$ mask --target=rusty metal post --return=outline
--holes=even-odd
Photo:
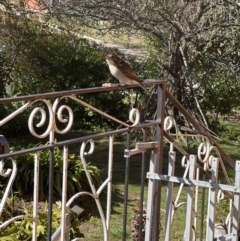
[[[146,231],[145,240],[154,241],[159,240],[160,230],[159,232],[160,222],[160,214],[161,192],[161,181],[157,180],[153,180],[149,179],[148,193],[147,210],[146,227]],[[162,122],[156,128],[156,136],[157,146],[156,150],[152,150],[152,154],[151,155],[149,172],[153,173],[162,174],[163,162],[163,139],[164,131],[163,127],[165,112],[165,85],[163,84],[157,86],[157,92],[158,96],[157,101],[157,121]]]

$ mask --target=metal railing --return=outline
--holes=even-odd
[[[39,139],[49,137],[49,141],[46,145],[8,153],[0,154],[0,175],[4,177],[10,177],[0,204],[0,215],[2,213],[18,170],[16,157],[30,153],[34,153],[34,179],[33,202],[33,214],[32,218],[33,226],[32,241],[37,240],[38,203],[39,197],[39,183],[40,153],[45,150],[49,150],[50,154],[49,164],[48,219],[48,233],[47,240],[69,240],[68,229],[71,217],[67,214],[67,210],[77,198],[83,195],[87,195],[93,198],[101,218],[105,241],[110,240],[110,224],[112,195],[112,174],[114,159],[114,136],[121,134],[126,134],[126,148],[123,152],[126,159],[125,170],[125,181],[122,240],[127,240],[128,187],[129,183],[131,157],[137,154],[142,154],[141,191],[139,199],[140,207],[140,221],[143,217],[143,204],[146,200],[146,226],[140,222],[139,232],[145,232],[145,240],[172,240],[172,228],[174,217],[180,207],[186,207],[186,224],[182,234],[183,240],[238,240],[239,218],[239,199],[240,187],[239,160],[235,163],[221,148],[204,127],[200,125],[166,88],[165,83],[161,81],[150,80],[143,83],[145,85],[155,85],[155,93],[157,97],[156,118],[152,120],[145,120],[140,123],[140,115],[138,109],[131,109],[129,117],[131,123],[119,120],[83,101],[81,95],[92,93],[108,91],[116,91],[123,87],[116,86],[82,89],[0,99],[0,105],[15,102],[22,103],[21,107],[0,121],[0,126],[7,125],[10,120],[17,117],[24,111],[38,103],[43,103],[47,106],[48,114],[41,106],[33,108],[29,117],[28,126],[31,134]],[[70,106],[59,103],[64,98],[70,99],[120,124],[125,127],[114,130],[75,138],[57,142],[55,140],[55,133],[64,135],[71,130],[74,120],[74,114]],[[194,138],[201,141],[198,148],[197,155],[190,155],[179,143],[176,138],[177,134],[171,132],[174,121],[171,117],[165,117],[165,102],[167,98],[181,113],[198,133],[193,135],[186,134],[184,138]],[[80,147],[80,155],[91,190],[77,193],[67,200],[68,153],[70,146],[76,144]],[[63,148],[62,201],[61,221],[59,228],[54,234],[51,232],[52,224],[53,182],[54,160],[54,149],[59,147]],[[98,189],[94,184],[88,169],[87,155],[94,154],[95,140],[108,137],[108,171],[107,176]],[[220,224],[216,222],[216,209],[220,204],[223,197],[227,198],[229,205],[228,215]],[[136,130],[142,132],[142,142],[135,143],[135,148],[131,149],[130,140],[131,132]],[[47,128],[43,134],[35,133],[34,119],[39,112],[42,118],[36,126],[40,127],[47,124]],[[25,219],[25,214],[11,218],[0,225],[0,232],[17,220]],[[235,168],[235,182],[231,183],[225,165]],[[99,198],[99,197],[105,188],[107,192],[106,213]],[[183,176],[176,176],[175,163],[182,163]],[[215,233],[218,225],[226,226],[226,233],[222,235]],[[148,172],[146,165],[146,153],[149,149],[151,153]],[[166,190],[166,207],[161,207],[161,198]],[[146,136],[149,128],[155,128],[155,136]],[[168,158],[163,157],[167,147],[164,142],[169,143]],[[66,124],[63,129],[58,128],[56,120]],[[148,181],[147,196],[144,192],[144,184],[147,177]],[[12,169],[4,169],[6,162],[12,162]],[[221,183],[217,180],[219,171],[224,174]],[[160,233],[160,224],[165,223],[164,231]],[[63,111],[67,111],[69,118],[63,118]],[[209,190],[208,201],[206,202],[206,190]],[[185,195],[185,201],[180,201],[180,197]],[[167,186],[163,188],[163,182],[167,182]],[[125,88],[132,88],[137,86],[132,85]],[[167,173],[163,172],[167,166]],[[183,190],[187,190],[185,194]]]

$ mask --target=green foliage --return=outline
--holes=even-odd
[[[32,19],[26,18],[23,16],[12,16],[5,30],[4,40],[8,43],[0,54],[4,59],[2,68],[8,70],[3,77],[5,81],[3,89],[7,87],[7,95],[3,90],[1,95],[8,96],[13,96],[60,91],[82,88],[87,88],[99,86],[106,82],[119,82],[112,77],[105,61],[104,56],[107,52],[112,51],[94,43],[66,31],[55,30]],[[88,103],[121,120],[126,120],[131,106],[123,100],[129,95],[126,91],[97,93],[82,95],[81,99]],[[88,129],[94,130],[115,128],[117,124],[79,104],[70,99],[66,99],[61,102],[70,106],[74,113],[75,120],[73,128],[84,130]],[[0,132],[8,137],[12,133],[28,133],[27,125],[30,109],[29,108],[1,128]],[[1,120],[5,117],[21,106],[23,103],[1,106]],[[138,70],[144,67],[138,64]]]
[[[204,109],[216,115],[227,115],[231,113],[234,108],[240,106],[240,99],[238,94],[240,90],[240,78],[230,71],[227,71],[221,68],[217,67],[212,67],[208,71],[204,70],[196,75],[196,83],[200,84],[198,91],[200,98],[201,104]]]
[[[233,125],[229,122],[228,121],[226,122],[219,122],[218,125],[218,133],[220,133],[220,136],[223,140],[228,141],[239,142],[240,140],[240,131],[237,123]]]
[[[34,182],[34,153],[29,153],[22,156],[18,156],[16,159],[18,167],[18,174],[13,185],[13,190],[17,192],[21,196],[28,193],[32,193]],[[67,194],[69,198],[76,193],[83,190],[90,191],[90,187],[85,173],[83,165],[80,159],[76,155],[72,154],[68,156],[68,169],[67,190]],[[39,158],[39,187],[40,197],[43,198],[47,196],[48,187],[49,167],[49,151],[41,151]],[[62,151],[58,148],[54,148],[54,174],[53,178],[54,192],[57,195],[62,195],[62,186],[63,164],[63,160]],[[99,169],[95,166],[89,164],[88,169],[91,175],[93,183],[98,187],[101,182],[100,173]],[[23,147],[16,147],[11,149],[12,151],[21,150]],[[29,145],[28,148],[34,147],[33,145]]]
[[[5,229],[1,231],[0,236],[0,241],[15,241],[20,240],[28,241],[32,240],[32,230],[33,226],[32,215],[32,207],[26,207],[24,202],[23,201],[24,210],[27,217],[20,221],[16,221],[11,225]],[[39,211],[38,214],[37,238],[38,241],[45,241],[47,238],[48,214],[47,216],[48,208],[47,204],[46,204],[43,210]],[[59,226],[60,225],[61,207],[61,202],[57,202],[56,205],[57,204],[55,208],[53,208],[52,213],[52,220],[53,218],[52,227],[52,233],[54,233]],[[72,221],[71,225],[70,234],[71,239],[75,237],[83,237],[83,236],[79,229],[80,221],[76,218]]]

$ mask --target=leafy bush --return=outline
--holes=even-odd
[[[8,96],[15,96],[68,90],[82,88],[89,88],[99,86],[106,82],[119,82],[111,76],[111,75],[103,55],[111,51],[102,46],[81,38],[77,37],[69,32],[63,31],[55,31],[47,26],[28,18],[12,16],[11,24],[7,25],[5,30],[4,41],[8,43],[0,53],[0,57],[5,57],[3,63],[0,62],[1,68],[10,70],[3,76],[5,85],[3,89],[7,88],[7,94],[3,92],[4,97]],[[122,100],[129,94],[125,91],[98,93],[83,95],[80,97],[86,102],[120,119],[126,119],[126,115],[128,115],[129,105]],[[117,124],[98,114],[92,112],[87,108],[71,100],[67,99],[61,101],[71,106],[74,113],[75,120],[73,128],[85,130],[88,129],[114,128]],[[0,133],[8,137],[12,133],[22,134],[20,132],[28,133],[27,124],[29,113],[29,109],[0,128]],[[19,107],[13,104],[3,108],[0,114],[1,120]],[[21,36],[21,43],[16,42],[16,36]],[[18,46],[18,50],[15,54],[15,46]],[[15,60],[12,64],[13,55]]]
[[[28,154],[21,156],[16,157],[18,168],[17,176],[13,185],[13,189],[21,196],[28,193],[32,193],[34,182],[34,153],[28,153]],[[76,155],[72,154],[73,155],[69,155],[68,164],[67,194],[69,198],[70,197],[77,192],[84,190],[89,192],[90,188],[81,160]],[[40,197],[43,198],[47,196],[47,189],[49,182],[48,178],[49,174],[49,151],[41,151],[39,158],[40,162],[39,175],[39,187]],[[54,194],[62,196],[62,184],[63,162],[63,157],[62,152],[59,148],[55,148],[54,151],[54,178],[53,176]],[[89,164],[88,169],[91,175],[93,183],[98,187],[101,182],[99,169],[95,166]],[[11,149],[13,151],[24,149],[21,147],[16,147]],[[27,148],[34,147],[31,143]]]
[[[33,225],[32,216],[32,207],[26,207],[25,203],[23,202],[26,218],[20,221],[16,221],[10,226],[0,232],[0,241],[28,241],[32,240],[32,223]],[[48,212],[48,208],[47,204],[46,204],[44,209],[38,212],[37,240],[40,241],[45,241],[47,238],[48,214],[46,213]],[[52,233],[54,233],[59,226],[60,225],[61,207],[61,202],[56,202],[57,206],[52,210],[52,217],[53,221],[52,224]],[[76,218],[72,221],[71,225],[70,234],[71,239],[75,237],[83,237],[79,229],[80,221]]]
[[[121,56],[118,50],[108,49],[103,46],[79,37],[69,31],[57,30],[23,15],[19,16],[13,15],[4,29],[3,41],[6,43],[0,52],[0,70],[1,78],[4,79],[3,87],[0,86],[0,93],[3,97],[25,95],[40,93],[60,91],[82,88],[89,88],[99,86],[106,82],[118,83],[118,80],[112,77],[105,60],[104,55],[110,52],[116,52]],[[128,113],[132,104],[125,100],[129,98],[129,94],[126,90],[110,92],[81,95],[81,99],[99,109],[121,120],[127,120]],[[73,129],[88,130],[111,129],[119,125],[108,119],[69,99],[65,99],[61,102],[70,106],[73,110],[75,119]],[[28,133],[27,122],[29,115],[29,108],[1,128],[0,133],[8,137],[12,133],[16,134]],[[124,56],[141,78],[149,78],[157,76],[157,69],[153,59],[150,61],[136,61],[135,57],[131,56]],[[14,104],[0,108],[0,118],[2,119],[11,113],[19,107]],[[133,90],[142,93],[141,87]],[[8,70],[1,73],[1,69]]]
[[[235,142],[239,141],[239,138],[240,130],[233,127],[228,123],[224,124],[221,123],[219,128],[221,130],[220,135],[222,139],[232,141],[237,141]]]

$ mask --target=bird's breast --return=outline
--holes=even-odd
[[[121,72],[117,67],[113,65],[109,65],[109,68],[112,75],[120,81],[120,82],[128,85],[136,83],[135,81],[130,79]]]

